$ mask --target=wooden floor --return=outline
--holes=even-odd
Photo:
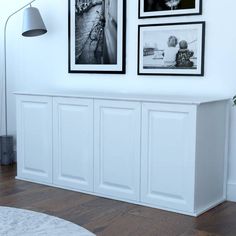
[[[16,180],[14,178],[16,174],[15,167],[0,167],[0,205],[27,209],[42,212],[68,220],[84,227],[98,235],[111,236],[214,236],[219,235],[228,236],[236,236],[236,203],[228,202],[224,203],[210,211],[197,218],[182,215],[159,210],[111,200],[74,192]]]

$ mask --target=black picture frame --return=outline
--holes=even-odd
[[[75,20],[76,16],[75,9],[75,4],[76,0],[69,0],[68,3],[68,73],[79,73],[102,74],[125,74],[126,72],[126,11],[126,0],[118,0],[117,13],[114,13],[117,18],[117,21],[115,21],[115,17],[113,18],[109,12],[109,18],[110,19],[105,19],[104,35],[105,35],[106,28],[109,20],[110,26],[117,30],[117,40],[116,44],[117,48],[114,51],[113,56],[116,53],[117,60],[114,56],[112,60],[110,60],[109,55],[113,55],[109,52],[108,46],[107,48],[102,50],[103,58],[107,58],[105,62],[101,63],[95,63],[95,64],[87,62],[83,63],[75,63],[75,43],[76,45],[75,38]],[[107,46],[106,36],[104,36],[104,40]],[[108,0],[109,4],[111,4],[112,0]],[[104,4],[103,0],[99,1]],[[82,16],[85,16],[86,11]],[[96,10],[93,15],[97,13]]]
[[[139,5],[138,18],[141,19],[149,18],[166,17],[186,16],[195,15],[201,15],[202,13],[202,0],[194,0],[195,2],[195,8],[190,8],[171,10],[168,9],[168,11],[164,6],[162,11],[160,8],[162,7],[156,7],[156,9],[154,8],[153,10],[147,11],[144,10],[145,6],[145,4],[144,2],[148,0],[139,0]],[[188,0],[180,0],[183,1],[190,1]]]
[[[138,75],[144,75],[155,76],[159,75],[166,76],[204,76],[205,38],[205,31],[206,25],[205,21],[199,21],[195,22],[184,22],[178,23],[156,24],[147,24],[138,26],[138,66],[137,71]],[[187,41],[187,47],[189,47],[187,40],[193,38],[197,37],[196,40],[190,40],[192,44],[196,44],[195,46],[191,46],[194,48],[192,58],[188,58],[187,66],[177,65],[177,54],[181,48],[176,49],[177,52],[175,58],[176,61],[171,64],[165,64],[164,58],[165,50],[162,50],[162,46],[158,46],[158,44],[161,45],[167,44],[166,40],[167,42],[175,33],[175,29],[177,33],[176,37],[179,42],[178,42],[178,47],[180,47],[179,43],[181,41]],[[150,36],[159,39],[154,46],[149,47],[148,43],[154,41],[148,38],[149,34]],[[145,31],[146,28],[146,36],[142,35]],[[154,28],[159,29],[155,32]],[[151,29],[150,33],[147,29]],[[165,39],[164,42],[160,40]],[[180,39],[182,40],[178,40],[178,36]],[[182,29],[182,32],[179,31]],[[151,57],[153,54],[153,58]]]

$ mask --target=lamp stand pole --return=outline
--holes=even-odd
[[[6,39],[7,33],[6,35],[7,30],[7,26],[10,19],[13,16],[29,5],[36,0],[32,0],[32,1],[22,7],[16,11],[11,14],[7,19],[5,23],[4,30],[4,97],[5,119],[4,117],[5,132],[4,130],[5,135],[0,136],[0,164],[4,165],[8,165],[13,163],[14,159],[13,138],[13,136],[9,135],[8,132],[8,105],[7,86],[7,44]]]

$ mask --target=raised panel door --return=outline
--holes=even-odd
[[[94,180],[95,182],[95,192],[116,198],[135,200],[139,200],[140,170],[140,103],[132,102],[113,101],[103,100],[97,100],[95,103],[95,176]]]
[[[31,180],[48,183],[52,183],[52,100],[50,97],[38,96],[17,96],[17,157],[18,163],[17,167],[18,173],[17,172],[18,177]]]
[[[59,185],[69,187],[79,190],[89,191],[93,191],[93,99],[65,98],[54,98],[54,110],[53,108],[54,120],[54,174],[53,183]]]
[[[141,167],[141,201],[145,203],[156,205],[157,207],[170,208],[182,211],[193,211],[194,203],[194,186],[195,164],[195,148],[196,116],[196,110],[194,106],[173,104],[166,104],[144,103],[142,110],[142,144]]]

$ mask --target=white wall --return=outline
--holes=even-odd
[[[9,111],[10,115],[10,132],[15,135],[15,113],[14,96],[10,94],[15,90],[40,91],[60,91],[72,91],[75,93],[86,91],[117,93],[121,92],[128,93],[190,95],[220,95],[232,97],[236,90],[236,74],[235,70],[236,64],[236,35],[235,30],[232,26],[232,22],[236,22],[236,16],[235,12],[236,4],[236,0],[227,0],[224,4],[219,0],[203,0],[203,16],[175,17],[140,20],[137,19],[138,1],[132,0],[127,0],[127,8],[128,12],[127,25],[127,71],[126,75],[99,75],[67,74],[68,51],[67,48],[67,0],[52,0],[48,1],[44,0],[37,0],[34,6],[39,7],[49,32],[45,35],[37,38],[25,38],[21,37],[21,24],[22,12],[12,18],[8,26],[8,65],[10,105]],[[137,27],[138,23],[162,23],[173,22],[206,20],[206,25],[205,77],[172,77],[158,76],[154,77],[142,76],[137,76]],[[229,179],[228,198],[236,201],[236,109],[232,108],[229,159]],[[0,0],[0,33],[1,65],[3,65],[2,58],[3,21],[5,16],[29,1],[23,0]],[[1,66],[0,77],[3,75]]]

